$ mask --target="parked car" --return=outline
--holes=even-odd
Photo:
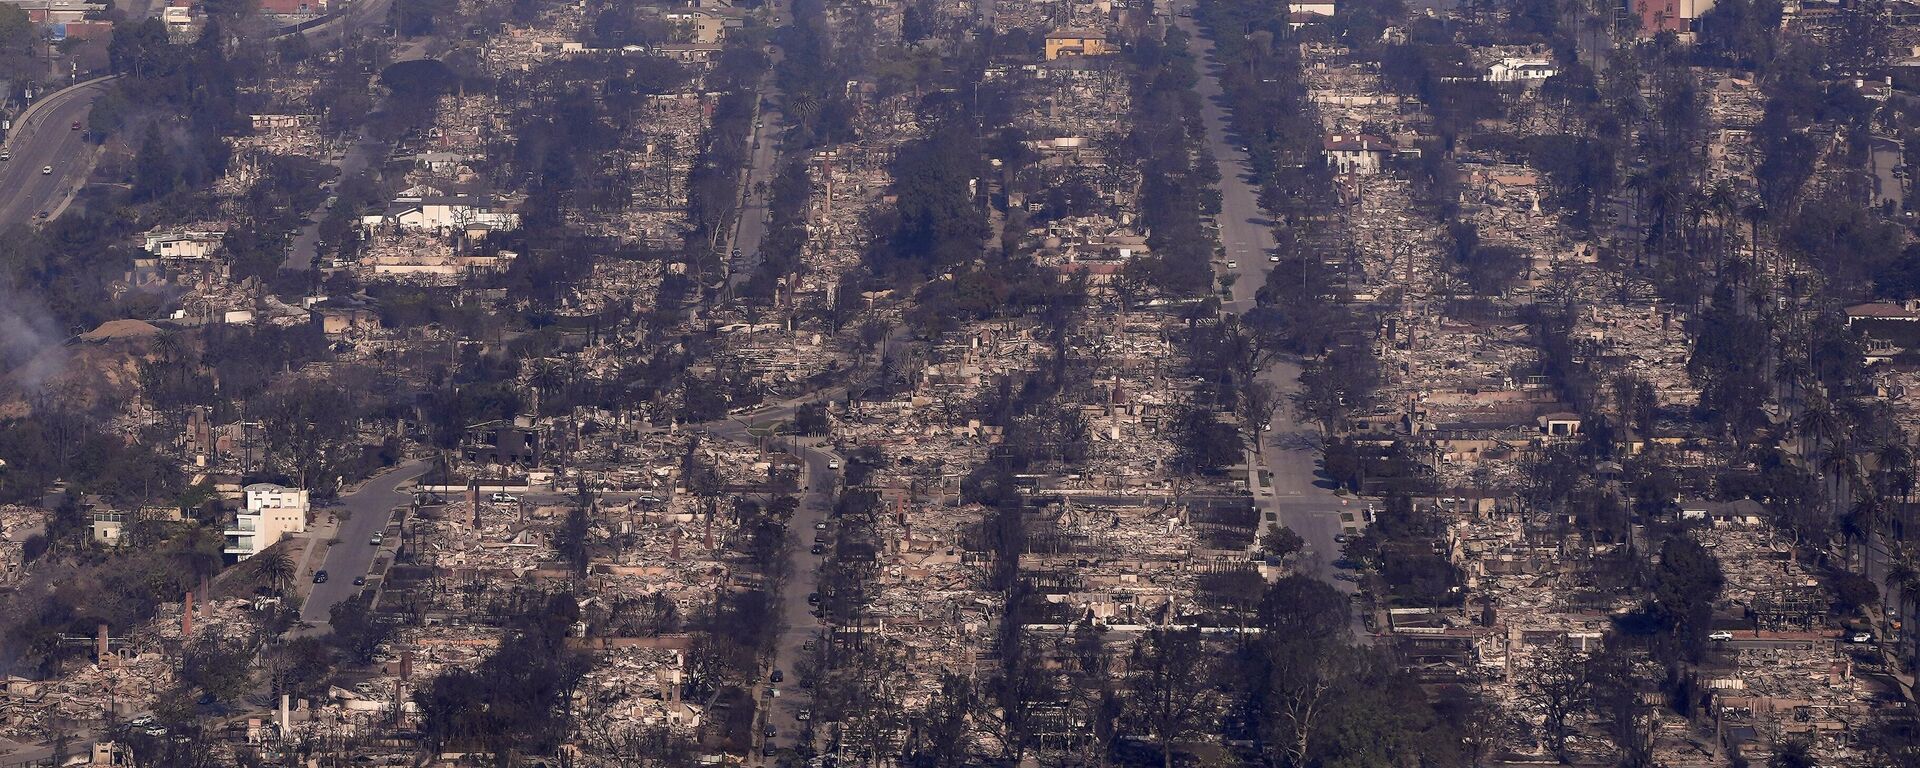
[[[377,547],[383,543],[384,537],[382,533],[376,531],[370,538],[370,544]]]
[[[803,722],[809,721],[811,718],[811,714],[810,709],[801,709],[796,715],[796,720]]]
[[[512,503],[518,501],[517,497],[504,492],[495,492],[489,496],[490,501],[497,503]]]
[[[825,545],[816,543],[811,546],[810,550],[810,554],[817,556],[824,555],[825,551]]]
[[[365,576],[358,576],[353,581],[354,586],[364,586],[366,582]]]
[[[1857,644],[1870,644],[1874,642],[1874,638],[1872,634],[1867,632],[1854,632],[1849,638],[1849,642]]]
[[[783,672],[778,669],[774,669],[770,675],[769,680],[774,683],[783,682],[784,678]],[[777,691],[775,695],[777,696]]]
[[[319,570],[314,573],[313,579],[313,583],[318,584],[326,583],[328,581],[329,575],[326,570]]]
[[[1730,631],[1723,630],[1711,632],[1708,636],[1708,640],[1719,642],[1729,641],[1733,639],[1733,633]]]

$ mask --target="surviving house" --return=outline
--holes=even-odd
[[[304,533],[310,505],[308,491],[267,483],[256,483],[245,487],[243,507],[223,532],[226,538],[225,553],[242,561],[271,547],[289,534]]]
[[[220,246],[224,236],[224,232],[200,230],[155,230],[143,236],[143,249],[156,256],[168,258],[200,259],[212,255]]]
[[[1552,60],[1545,58],[1530,58],[1508,57],[1494,62],[1488,66],[1485,78],[1487,82],[1520,82],[1546,80],[1557,74],[1557,68]]]
[[[369,228],[388,226],[411,230],[442,231],[478,225],[499,230],[515,229],[519,223],[519,215],[500,210],[492,198],[480,195],[448,195],[433,187],[415,186],[398,195],[385,211],[362,217],[362,226]]]
[[[1371,175],[1379,173],[1387,156],[1393,152],[1393,145],[1383,138],[1361,134],[1335,134],[1326,139],[1323,146],[1327,164],[1340,174]]]
[[[1052,61],[1065,57],[1102,55],[1112,51],[1105,34],[1097,31],[1063,28],[1047,34],[1044,44],[1045,60]]]

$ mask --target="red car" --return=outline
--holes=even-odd
[[[71,124],[71,130],[77,131],[82,129],[82,125],[80,121],[76,121]]]

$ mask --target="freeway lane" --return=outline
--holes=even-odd
[[[354,577],[368,575],[379,548],[369,543],[373,534],[386,528],[394,509],[412,502],[412,493],[398,488],[427,471],[430,465],[427,459],[416,459],[375,476],[352,493],[341,495],[339,502],[349,516],[340,525],[336,535],[340,542],[331,547],[321,568],[329,572],[329,582],[314,585],[301,611],[302,621],[320,627],[328,625],[332,606],[359,592],[363,588],[352,584]]]
[[[56,215],[91,173],[95,147],[85,140],[84,131],[71,130],[74,122],[84,123],[94,102],[107,89],[104,81],[54,93],[47,97],[16,128],[5,145],[12,159],[0,164],[0,227],[34,221],[42,210]],[[50,175],[41,172],[48,165],[53,169]]]
[[[1317,426],[1300,420],[1289,405],[1299,390],[1300,365],[1284,359],[1269,366],[1260,377],[1274,388],[1278,407],[1262,445],[1263,466],[1270,473],[1274,492],[1270,509],[1275,521],[1301,535],[1311,550],[1312,573],[1330,581],[1337,571],[1330,564],[1340,556],[1341,514],[1359,514],[1343,498],[1333,493],[1319,477],[1321,435]],[[1235,267],[1227,272],[1236,276],[1227,310],[1242,314],[1255,306],[1254,295],[1265,281],[1277,243],[1258,201],[1258,190],[1250,180],[1251,166],[1246,152],[1228,133],[1228,116],[1220,83],[1212,65],[1213,44],[1189,17],[1178,18],[1179,27],[1188,34],[1188,49],[1201,71],[1196,89],[1202,100],[1202,116],[1209,149],[1221,169],[1222,213],[1217,217],[1221,242]],[[1351,592],[1356,588],[1346,582],[1334,582],[1342,591]]]

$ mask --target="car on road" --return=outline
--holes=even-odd
[[[1720,642],[1729,641],[1733,639],[1733,633],[1730,631],[1723,630],[1713,632],[1708,635],[1708,640]]]
[[[1226,267],[1229,269],[1237,269],[1238,267],[1237,261],[1233,260],[1226,261]]]
[[[772,672],[769,678],[770,682],[777,683],[783,682],[784,678],[783,672],[776,668]],[[775,695],[777,696],[777,688],[776,691]]]
[[[808,603],[817,605],[820,601],[820,596],[818,592],[808,593],[807,600]]]
[[[1850,643],[1859,644],[1870,644],[1874,642],[1874,638],[1872,634],[1867,632],[1855,632],[1850,635],[1848,639]]]
[[[816,522],[814,525],[815,530],[819,531],[823,531],[827,530],[828,526],[826,522],[822,521],[820,522]]]
[[[837,471],[841,469],[841,463],[837,460],[830,460],[828,464],[828,469]]]
[[[74,131],[78,131],[82,129],[82,123],[79,121],[72,121],[70,129]]]
[[[763,752],[763,756],[772,757],[777,755],[779,751],[778,746],[772,742],[768,742],[764,745]]]
[[[37,213],[37,218],[44,220],[50,217],[50,212],[43,210]]]
[[[48,165],[43,167],[42,172],[43,175],[49,175],[52,173],[53,169],[52,165]]]
[[[764,728],[763,735],[768,739],[774,739],[777,735],[777,730],[775,726],[769,725]]]
[[[11,158],[10,152],[0,151],[0,161],[9,161]]]
[[[1275,255],[1269,255],[1268,260],[1271,263],[1279,263],[1281,259],[1277,254]]]
[[[329,578],[329,574],[325,569],[314,572],[313,583],[318,584],[322,584],[327,582]]]
[[[814,543],[818,544],[822,544],[826,543],[826,539],[824,533],[816,533],[813,539]]]
[[[495,503],[512,503],[518,501],[517,497],[504,492],[495,492],[489,496],[489,500]]]
[[[810,554],[817,556],[824,555],[825,551],[825,547],[824,544],[813,544],[810,549]]]
[[[798,721],[803,722],[811,721],[811,713],[810,709],[800,709],[794,718]]]
[[[364,586],[366,582],[366,578],[363,576],[358,576],[353,581],[354,586]]]
[[[383,543],[384,537],[382,533],[376,531],[370,538],[370,544],[374,546],[379,546]]]
[[[1334,536],[1334,540],[1339,543],[1345,543],[1351,540],[1352,536],[1346,533],[1341,533]]]

